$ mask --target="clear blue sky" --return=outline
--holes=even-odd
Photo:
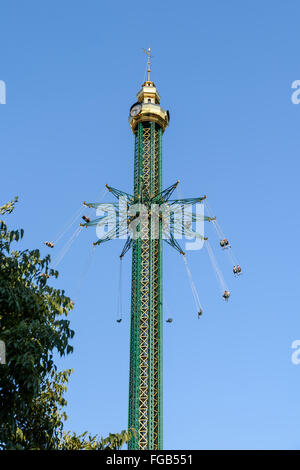
[[[133,179],[133,136],[127,123],[128,111],[144,78],[145,60],[141,48],[151,46],[154,55],[152,76],[162,97],[162,106],[171,111],[171,121],[163,140],[163,179],[165,187],[180,179],[181,193],[187,197],[206,194],[246,273],[238,280],[233,279],[230,262],[218,249],[216,236],[209,225],[207,230],[232,294],[229,304],[222,301],[215,276],[205,250],[189,254],[190,265],[205,312],[198,321],[182,258],[166,244],[164,254],[164,294],[174,321],[171,325],[164,323],[164,447],[168,449],[300,449],[300,367],[291,363],[291,342],[300,338],[299,295],[299,142],[300,107],[291,103],[291,82],[300,78],[299,39],[300,4],[296,1],[158,1],[144,2],[56,1],[1,2],[0,57],[0,78],[7,84],[7,105],[0,105],[1,203],[19,195],[20,201],[10,223],[25,228],[24,245],[48,253],[42,242],[53,238],[84,200],[96,201],[106,183],[131,192]],[[125,261],[125,317],[120,326],[115,322],[119,255],[124,242],[113,241],[98,248],[79,297],[76,288],[95,236],[94,228],[82,233],[59,267],[60,276],[55,285],[63,288],[77,302],[70,318],[75,332],[73,355],[58,361],[60,368],[74,367],[67,395],[69,419],[65,429],[104,435],[127,428],[129,347],[130,252]]]

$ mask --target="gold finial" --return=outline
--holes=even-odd
[[[151,52],[151,48],[146,49],[148,50],[144,49],[143,49],[147,56],[148,56],[147,65],[148,69],[147,67],[147,81],[150,81],[151,64],[151,57],[152,59]]]

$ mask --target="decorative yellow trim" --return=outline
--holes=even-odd
[[[134,134],[139,122],[145,122],[145,121],[158,123],[162,128],[163,132],[168,125],[168,121],[167,112],[163,110],[160,106],[152,103],[143,103],[141,112],[137,116],[129,117],[129,121],[131,128]]]

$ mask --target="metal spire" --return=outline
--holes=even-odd
[[[151,57],[152,59],[151,52],[151,48],[146,49],[148,50],[144,49],[143,49],[147,56],[148,56],[147,65],[147,81],[152,81],[150,80],[151,66]]]

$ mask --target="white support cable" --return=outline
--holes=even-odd
[[[67,241],[63,247],[57,255],[53,262],[53,266],[55,269],[62,260],[66,254],[77,237],[79,235],[81,227],[77,227],[71,236]]]
[[[225,238],[220,226],[217,221],[218,220],[213,220],[211,221],[218,236],[219,240],[221,240]],[[205,200],[204,204],[206,208],[210,218],[212,219],[215,217],[208,202]]]
[[[79,209],[78,208],[72,217],[66,224],[63,229],[59,232],[58,233],[54,239],[53,243],[54,243],[55,246],[58,242],[74,224],[79,217],[81,216],[84,211],[85,210],[92,209],[82,205],[81,205]],[[109,190],[105,187],[100,196],[100,201],[102,201],[108,191]]]
[[[57,235],[53,242],[54,244],[55,245],[65,234],[82,214],[84,210],[84,206],[80,206],[80,207],[76,212],[74,215],[64,227]]]
[[[122,264],[123,259],[124,258],[120,257],[119,280],[118,293],[117,305],[117,309],[118,319],[121,319],[121,321],[123,317],[123,313],[122,290],[122,281],[123,275],[122,277],[123,265],[122,267],[123,263]]]
[[[164,297],[163,301],[164,307],[165,305],[167,315],[167,319],[170,318],[171,318],[170,312],[168,306],[167,302],[166,301]],[[166,317],[164,314],[164,318]]]
[[[213,218],[214,216],[212,212],[211,208],[208,202],[207,203],[207,199],[205,199],[204,204],[207,210],[207,213],[208,211],[210,217]]]
[[[55,269],[65,256],[66,254],[69,250],[72,245],[78,237],[81,232],[83,228],[84,227],[78,227],[66,243],[62,249],[54,260],[53,265],[53,269],[54,267]]]
[[[226,250],[229,258],[230,258],[231,261],[233,266],[235,266],[239,265],[239,264],[236,257],[235,256],[233,251],[231,247],[230,248]]]
[[[211,221],[213,225],[218,236],[219,240],[223,240],[225,238],[223,233],[217,221],[215,220],[213,220]]]
[[[108,188],[107,190],[106,186],[100,195],[99,199],[99,203],[102,202],[102,201],[105,197],[108,192]]]
[[[224,250],[226,251],[228,256],[231,261],[233,266],[235,266],[239,264],[235,255],[232,249],[231,245],[230,245]],[[225,238],[224,234],[217,220],[213,220],[211,221],[214,227],[216,232],[219,239],[220,240],[224,240]],[[205,204],[209,213],[210,217],[213,217],[213,215],[211,211],[211,209],[207,202],[205,200]]]
[[[209,241],[205,241],[205,245],[207,249],[211,263],[216,274],[217,278],[219,281],[222,292],[222,295],[225,290],[228,290],[224,278],[220,269],[219,268],[214,255],[210,244]]]
[[[192,277],[191,271],[190,271],[186,257],[186,255],[183,255],[183,258],[186,269],[190,283],[196,306],[197,310],[197,312],[201,312],[199,311],[203,310],[199,297],[195,284]]]

